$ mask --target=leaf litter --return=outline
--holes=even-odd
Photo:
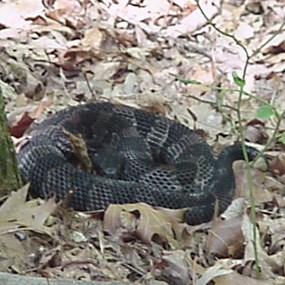
[[[209,24],[193,0],[159,1],[72,1],[59,0],[38,2],[26,0],[16,2],[6,1],[0,3],[0,28],[1,56],[0,69],[1,87],[5,89],[6,108],[11,122],[11,133],[21,139],[25,131],[55,111],[90,100],[106,100],[144,108],[178,120],[201,133],[217,151],[240,138],[235,128],[237,120],[236,105],[239,97],[232,73],[240,77],[245,63],[244,52],[232,38],[221,35]],[[257,249],[261,271],[261,279],[255,279],[255,258],[252,240],[253,227],[248,203],[249,195],[244,166],[236,166],[237,197],[241,197],[222,218],[215,218],[213,222],[193,227],[181,223],[182,210],[155,209],[142,203],[130,205],[112,205],[105,211],[87,214],[77,213],[55,204],[54,200],[43,201],[41,205],[26,202],[27,187],[11,195],[0,207],[0,270],[51,278],[60,277],[89,280],[114,280],[139,284],[206,284],[212,281],[216,284],[284,284],[284,213],[284,145],[274,139],[268,153],[269,171],[253,170],[257,226]],[[281,114],[284,109],[284,28],[279,30],[285,15],[284,5],[279,1],[215,1],[215,5],[206,0],[199,2],[201,8],[217,27],[228,33],[233,33],[251,55],[263,43],[263,48],[251,58],[245,80],[245,91],[270,104]],[[245,96],[241,102],[241,112],[247,140],[259,150],[272,137],[277,123],[276,118],[267,112],[264,118],[256,117],[257,110],[264,113],[259,100]],[[284,117],[280,123],[280,136],[285,126]],[[192,80],[190,85],[177,78]],[[275,32],[277,37],[268,41]]]

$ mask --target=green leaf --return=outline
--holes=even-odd
[[[267,119],[275,114],[274,111],[273,107],[269,105],[264,105],[262,106],[257,110],[256,117],[260,119]]]
[[[285,132],[283,132],[278,139],[278,141],[285,145]]]
[[[243,88],[245,84],[245,80],[241,78],[237,75],[236,71],[233,71],[232,74],[233,79],[236,85],[237,85],[241,88]]]

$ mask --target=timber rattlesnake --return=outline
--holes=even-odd
[[[184,219],[188,224],[197,224],[211,220],[217,199],[220,214],[226,209],[233,197],[235,186],[235,182],[232,164],[235,160],[244,159],[240,144],[227,147],[219,155],[215,154],[210,146],[198,135],[192,130],[174,121],[152,113],[134,108],[106,103],[89,103],[60,111],[40,124],[31,132],[29,141],[21,147],[18,155],[21,173],[26,180],[31,182],[31,194],[45,198],[54,193],[62,200],[70,190],[74,191],[68,198],[69,205],[78,210],[92,210],[104,208],[111,203],[120,203],[145,202],[151,205],[172,208],[190,208],[185,212]],[[66,131],[82,138],[86,143],[89,155],[97,175],[84,171],[76,166],[77,157],[67,136]],[[258,152],[252,148],[248,148],[249,160],[254,159]]]

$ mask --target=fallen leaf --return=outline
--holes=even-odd
[[[236,285],[245,285],[243,284],[252,285],[271,285],[276,284],[278,283],[273,283],[272,284],[273,280],[262,280],[242,275],[233,271],[231,273],[227,274],[222,274],[214,277],[213,280],[216,283],[214,284],[225,285],[229,285],[227,284]],[[197,285],[199,285],[198,282]]]
[[[275,175],[282,176],[284,173],[285,175],[285,154],[283,153],[281,153],[279,154],[271,160],[270,165],[270,169]]]
[[[83,47],[89,49],[93,49],[96,53],[96,51],[99,52],[103,42],[106,36],[105,35],[102,31],[97,28],[91,28],[93,29],[86,30],[83,38],[81,41]]]
[[[188,257],[186,252],[181,250],[175,250],[177,251],[165,252],[164,253],[162,259],[162,266],[160,277],[163,280],[167,281],[172,280],[171,284],[188,285],[191,271],[190,273],[190,268],[187,262]]]
[[[195,31],[199,29],[207,23],[207,20],[198,8],[194,9],[194,3],[191,8],[191,13],[186,15],[187,16],[181,19],[178,24],[174,25],[170,25],[166,30],[166,35],[169,37],[176,38],[187,33],[189,33]],[[214,17],[218,12],[218,10],[221,4],[221,1],[215,1],[215,5],[212,5],[212,3],[208,1],[199,1],[202,10],[207,16],[210,19]]]
[[[154,240],[159,243],[166,242],[174,247],[178,246],[177,245],[176,236],[175,230],[179,233],[182,238],[183,235],[177,231],[179,230],[178,222],[170,216],[166,215],[163,211],[157,210],[148,205],[144,203],[139,203],[135,204],[115,205],[110,205],[107,209],[105,213],[103,222],[104,230],[111,234],[115,234],[122,226],[123,224],[127,224],[126,222],[122,223],[122,212],[126,212],[130,214],[129,221],[130,223],[127,225],[132,225],[132,228],[136,236],[146,243],[151,244]]]
[[[88,150],[86,144],[86,143],[82,137],[83,136],[77,135],[75,135],[63,128],[62,130],[64,134],[65,134],[71,145],[74,151],[76,157],[79,161],[79,165],[86,171],[91,172],[93,168],[92,162],[88,154]]]
[[[57,206],[55,202],[55,198],[51,198],[42,204],[38,206],[28,207],[31,203],[26,201],[29,185],[27,184],[16,192],[12,192],[8,199],[4,202],[0,208],[0,233],[6,233],[12,230],[15,230],[19,228],[22,228],[35,231],[37,232],[50,234],[49,232],[49,228],[45,227],[44,223]]]
[[[242,220],[242,216],[237,217],[232,219],[226,220],[214,220],[210,231],[207,239],[207,243],[206,248],[208,252],[217,256],[222,257],[226,257],[230,256],[234,258],[240,258],[243,253],[243,236],[241,228]]]
[[[25,112],[20,115],[13,118],[11,116],[9,117],[10,125],[10,131],[11,135],[17,138],[19,138],[23,136],[25,132],[34,121],[35,119],[39,118],[43,111],[51,105],[51,102],[47,101],[41,101],[41,102],[37,108],[30,112]]]
[[[24,0],[20,1],[9,1],[6,3],[0,3],[0,21],[1,25],[8,27],[27,30],[31,27],[29,22],[25,20],[25,18],[30,17],[34,17],[38,15],[42,12],[43,8],[41,1],[27,0]]]
[[[266,131],[264,122],[257,119],[254,119],[247,123],[245,131],[245,139],[250,142],[262,144],[264,144],[266,143],[268,139],[268,135]]]
[[[229,268],[223,268],[221,264],[217,264],[213,266],[208,268],[202,275],[200,278],[196,280],[195,285],[202,285],[209,284],[210,282],[210,281],[219,276],[223,276],[232,273],[230,272],[234,272]],[[220,284],[219,282],[218,284]]]
[[[15,235],[12,233],[7,233],[5,234],[1,233],[0,236],[0,268],[1,272],[6,271],[12,268],[15,272],[21,272],[25,267],[25,261],[27,254],[26,250],[23,243],[17,239]]]
[[[22,137],[25,132],[33,122],[34,120],[29,114],[28,112],[24,112],[21,116],[22,117],[18,118],[16,122],[12,122],[14,123],[10,126],[10,131],[11,135],[17,138],[18,138]]]

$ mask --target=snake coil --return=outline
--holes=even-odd
[[[161,116],[145,111],[129,107],[107,103],[89,103],[66,109],[58,112],[38,125],[30,134],[31,138],[21,148],[18,154],[20,170],[24,178],[31,183],[31,195],[46,198],[54,193],[58,199],[62,199],[72,190],[72,194],[68,196],[68,204],[77,210],[87,211],[104,208],[110,204],[118,204],[138,202],[144,202],[151,205],[172,208],[187,208],[184,215],[185,222],[192,224],[198,224],[212,219],[216,202],[218,201],[219,213],[223,212],[230,203],[233,197],[235,186],[235,182],[232,164],[235,160],[243,159],[243,152],[240,144],[233,145],[226,148],[218,155],[214,153],[211,147],[198,135],[194,131],[179,123]],[[85,171],[78,167],[78,158],[68,137],[66,131],[82,138],[86,144],[89,156],[93,164],[96,174]],[[250,160],[254,159],[258,153],[254,148],[247,148],[248,155]]]

